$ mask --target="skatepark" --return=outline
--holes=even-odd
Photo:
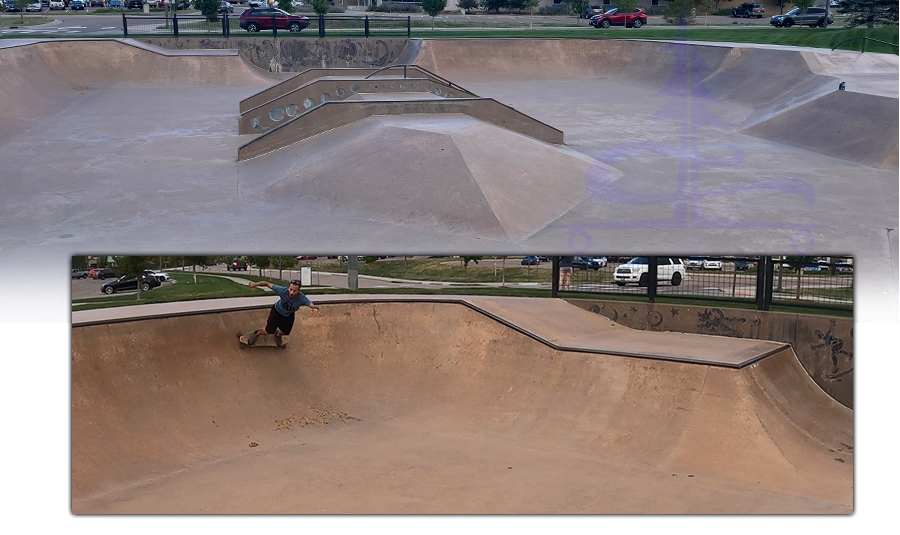
[[[4,98],[0,106],[0,155],[6,161],[34,162],[4,170],[6,189],[0,214],[0,246],[11,253],[43,258],[89,250],[132,251],[136,244],[152,242],[152,249],[184,254],[197,249],[281,252],[286,234],[295,237],[290,248],[325,253],[490,253],[590,251],[668,251],[673,247],[694,253],[849,254],[858,258],[861,297],[877,297],[860,311],[862,319],[896,317],[896,291],[897,241],[897,56],[772,46],[592,40],[438,40],[358,43],[353,40],[327,40],[314,51],[310,40],[285,40],[275,52],[258,43],[231,41],[214,45],[228,48],[192,50],[183,41],[4,40],[0,56]],[[377,68],[400,64],[416,64],[454,85],[562,134],[563,143],[546,141],[462,111],[467,98],[410,98],[359,94],[360,102],[331,102],[306,114],[362,104],[372,109],[394,106],[396,115],[371,115],[243,160],[238,153],[261,135],[240,133],[241,103],[309,68]],[[302,214],[302,232],[291,218],[272,217],[277,213]],[[435,101],[459,105],[448,113],[435,108]]]
[[[239,348],[235,335],[263,323],[271,298],[186,303],[179,313],[170,305],[75,312],[72,331],[72,509],[75,514],[158,513],[494,513],[532,514],[665,513],[752,514],[853,513],[853,412],[828,397],[807,375],[788,344],[703,335],[637,331],[557,299],[403,296],[316,296],[323,313],[303,315],[286,348]]]

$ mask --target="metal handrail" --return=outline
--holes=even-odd
[[[831,49],[833,51],[845,43],[857,39],[863,39],[863,44],[861,53],[865,53],[866,41],[870,40],[874,41],[888,45],[898,47],[900,45],[887,42],[872,38],[868,37],[854,37],[845,40],[840,43]]]
[[[395,68],[403,67],[404,71],[404,78],[407,78],[407,67],[413,67],[430,75],[452,88],[467,92],[469,91],[438,75],[416,64],[403,64],[401,65],[388,65],[377,70],[366,76],[364,79],[367,79],[375,75],[384,70]]]

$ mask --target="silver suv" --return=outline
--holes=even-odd
[[[776,27],[783,27],[788,28],[794,25],[806,25],[810,27],[825,27],[825,15],[826,9],[823,7],[811,7],[806,9],[796,8],[783,15],[772,16],[770,24]],[[828,12],[828,24],[834,24],[834,17],[833,10]]]
[[[647,286],[649,282],[649,257],[637,257],[617,267],[614,273],[614,280],[617,285],[623,286],[629,283],[636,283],[640,286]],[[673,286],[679,286],[685,277],[685,266],[680,258],[664,257],[657,257],[657,278],[658,282],[668,281]]]

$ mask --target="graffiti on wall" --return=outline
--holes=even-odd
[[[720,335],[734,337],[744,337],[742,331],[738,328],[741,324],[746,323],[747,319],[736,316],[726,316],[722,310],[717,308],[707,308],[703,311],[698,313],[698,332],[704,334]]]
[[[832,369],[830,373],[825,374],[825,378],[832,380],[839,380],[852,372],[854,368],[850,365],[853,359],[853,354],[844,349],[844,340],[834,335],[834,330],[836,326],[835,320],[830,320],[828,330],[824,333],[817,329],[814,331],[816,336],[822,342],[815,344],[811,344],[810,349],[817,351],[824,349],[828,351],[830,359],[832,363]],[[852,338],[852,328],[850,333]]]

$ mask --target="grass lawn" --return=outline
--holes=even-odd
[[[20,13],[3,13],[0,19],[3,28],[33,26],[47,24],[53,22],[55,18],[42,16],[25,16],[24,20]]]

